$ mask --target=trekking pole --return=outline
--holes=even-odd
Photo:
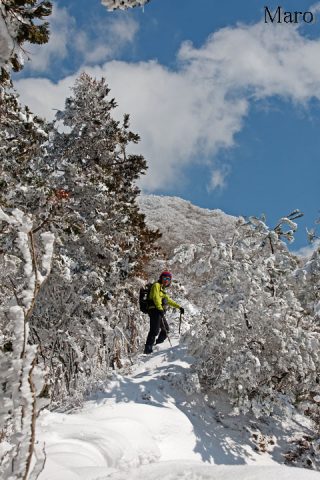
[[[180,311],[179,324],[179,336],[181,332],[182,315],[182,314]]]
[[[162,316],[161,319],[161,320],[163,328],[165,331],[170,345],[172,348],[172,344],[169,336],[168,331],[166,328],[163,318]]]

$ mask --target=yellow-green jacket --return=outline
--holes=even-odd
[[[165,289],[164,288],[159,282],[155,282],[152,286],[150,292],[148,299],[149,299],[151,306],[150,304],[149,308],[156,308],[161,311],[164,311],[162,303],[163,299],[166,299],[169,306],[179,309],[180,305],[175,302],[165,293]]]

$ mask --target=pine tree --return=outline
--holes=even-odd
[[[49,137],[45,162],[51,169],[48,178],[57,202],[62,202],[63,206],[51,215],[50,225],[57,238],[56,249],[52,273],[39,298],[32,322],[34,331],[40,339],[45,353],[54,345],[55,372],[60,372],[59,389],[68,392],[75,389],[80,390],[79,382],[87,382],[79,379],[82,375],[91,381],[89,376],[100,369],[104,376],[107,367],[113,363],[119,349],[119,342],[124,353],[131,348],[130,343],[116,335],[120,328],[130,338],[135,326],[129,318],[136,314],[133,304],[131,277],[141,268],[142,260],[146,261],[152,252],[152,244],[159,234],[149,231],[135,201],[139,191],[134,182],[147,167],[143,156],[127,154],[127,146],[140,140],[138,136],[129,130],[128,115],[121,124],[111,116],[116,104],[114,99],[108,99],[109,91],[104,79],[96,80],[83,73],[77,80],[73,89],[73,95],[66,100],[66,109],[57,113],[57,127],[53,127]],[[58,358],[66,358],[64,365],[73,365],[69,372]],[[123,308],[125,301],[129,308],[126,315]]]
[[[112,118],[112,112],[116,105],[114,99],[107,100],[109,90],[104,79],[98,81],[83,73],[76,82],[73,90],[74,95],[66,100],[66,110],[57,114],[57,120],[70,130],[68,133],[53,130],[48,149],[48,161],[53,167],[52,183],[57,191],[64,191],[68,198],[68,215],[64,217],[69,232],[85,231],[95,238],[93,243],[97,244],[97,255],[100,260],[103,255],[114,258],[114,254],[106,253],[116,249],[121,253],[121,261],[112,264],[111,271],[118,268],[120,277],[124,278],[138,266],[139,257],[146,252],[147,241],[143,237],[151,233],[145,226],[143,217],[135,201],[139,191],[134,182],[146,171],[146,163],[142,155],[127,155],[128,144],[139,142],[139,136],[129,131],[129,115],[125,116],[122,125]],[[94,249],[91,245],[92,253]]]
[[[42,1],[34,0],[1,0],[0,5],[0,83],[9,79],[9,72],[11,68],[15,71],[20,71],[23,67],[23,45],[26,41],[31,43],[42,44],[47,42],[49,37],[49,27],[47,22],[38,23],[51,14],[52,6],[51,2],[46,0]]]
[[[20,206],[29,209],[29,213],[33,214],[40,210],[48,193],[48,189],[45,185],[45,176],[40,171],[40,161],[43,151],[42,146],[48,137],[46,123],[31,113],[28,107],[20,105],[18,96],[13,90],[0,86],[0,188],[0,200],[2,207],[13,208]],[[29,192],[27,186],[31,187]]]

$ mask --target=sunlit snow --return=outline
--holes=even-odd
[[[238,419],[233,419],[224,426],[214,410],[205,405],[198,394],[188,391],[187,385],[190,374],[190,360],[184,347],[179,345],[179,335],[174,333],[171,348],[167,342],[149,356],[140,356],[137,364],[127,376],[117,374],[77,412],[69,414],[52,412],[43,412],[38,425],[38,449],[42,448],[44,441],[47,460],[39,480],[128,480],[143,479],[152,480],[203,480],[207,479],[224,480],[234,479],[243,480],[304,480],[320,478],[317,472],[277,465],[270,452],[258,453],[248,442],[248,433],[243,425],[236,426]]]

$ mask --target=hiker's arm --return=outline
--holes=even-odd
[[[163,311],[162,303],[162,299],[160,295],[160,284],[158,283],[154,283],[151,288],[150,295],[150,300],[152,300],[155,306],[158,310]]]
[[[166,294],[163,296],[167,299],[168,305],[174,308],[180,309],[181,308],[180,305],[175,302]]]

